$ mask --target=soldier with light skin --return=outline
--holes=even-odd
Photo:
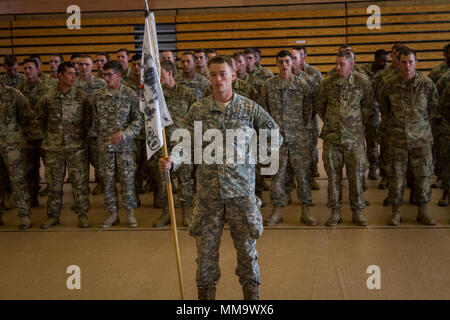
[[[190,54],[183,54],[181,57],[181,64],[182,74],[184,78],[190,79],[194,78],[195,74],[195,63],[194,61],[195,57],[194,55],[189,53]]]
[[[122,74],[123,74],[127,73],[129,66],[129,55],[127,51],[123,50],[119,50],[117,53],[117,60],[121,66],[122,68]]]
[[[84,80],[85,81],[89,81],[92,79],[93,73],[92,75],[93,62],[92,58],[89,56],[81,56],[79,59],[79,64],[78,62],[79,68],[79,73],[80,79]]]
[[[243,52],[246,54],[247,62],[247,71],[248,73],[252,73],[255,71],[256,65],[256,52],[252,49],[247,49]]]
[[[172,51],[168,50],[164,50],[166,51],[162,51],[160,55],[160,60],[161,62],[168,61],[172,62],[175,66],[176,65],[175,58]]]
[[[52,78],[57,79],[58,79],[57,74],[58,65],[65,61],[64,60],[62,56],[63,55],[52,55],[50,58],[49,63],[51,71],[51,74]]]
[[[205,75],[207,73],[207,69],[206,66],[207,60],[206,55],[204,50],[197,50],[194,52],[195,60],[195,71],[201,75]]]
[[[80,75],[79,74],[79,60],[81,55],[79,54],[73,54],[71,57],[71,62],[74,66],[76,71],[76,76]]]
[[[109,54],[108,54],[105,52],[100,52],[96,54],[96,62],[97,72],[97,76],[103,79],[103,68],[104,64],[110,60]]]

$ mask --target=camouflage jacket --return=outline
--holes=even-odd
[[[8,148],[20,146],[25,146],[24,130],[32,124],[35,118],[35,114],[29,105],[27,100],[19,90],[2,84],[0,87],[0,150],[3,151]]]
[[[86,146],[87,133],[92,121],[92,108],[86,95],[78,88],[72,87],[66,95],[57,87],[52,87],[44,96],[40,98],[37,105],[38,115],[38,119],[44,136],[44,140],[42,146],[44,150],[59,151],[64,151],[80,149]]]
[[[254,76],[262,81],[264,81],[270,78],[275,75],[270,71],[270,70],[262,66],[255,66],[255,69],[253,73],[252,73]]]
[[[37,107],[37,103],[39,99],[47,93],[51,88],[43,82],[40,78],[36,84],[31,84],[26,81],[19,86],[18,88],[24,95],[27,99],[36,116],[38,112]],[[32,128],[26,128],[25,133],[26,140],[40,140],[44,138],[44,136],[41,130],[36,117],[35,121],[35,125],[32,126]],[[30,129],[33,129],[33,133]]]
[[[52,78],[52,77],[49,73],[41,72],[39,75],[39,79],[42,81],[45,86],[49,86],[54,85],[59,81],[54,78]]]
[[[80,77],[76,79],[75,87],[79,88],[82,91],[89,97],[93,95],[99,89],[107,86],[106,81],[102,79],[97,76],[93,75],[89,81],[85,81],[80,78]],[[94,121],[89,129],[88,134],[88,138],[93,138],[97,137],[97,133],[96,131],[95,124]]]
[[[438,108],[439,113],[442,117],[442,121],[440,129],[442,133],[446,135],[450,135],[450,77],[447,79],[445,88],[442,91],[440,99],[439,110]]]
[[[405,83],[399,74],[383,83],[381,90],[379,103],[382,116],[385,119],[386,141],[387,145],[406,146],[408,149],[432,144],[433,138],[431,130],[430,121],[436,114],[439,101],[439,97],[438,92],[433,82],[428,78],[417,72],[415,78],[408,84]]]
[[[209,80],[209,71],[206,67],[205,69],[205,72],[203,73],[197,73]]]
[[[173,124],[165,128],[166,137],[169,144],[171,145],[175,144],[170,139],[174,130],[178,128],[182,128],[184,124],[189,109],[192,104],[196,102],[195,97],[191,91],[184,86],[180,84],[176,83],[173,88],[168,88],[162,85],[165,100],[170,114],[173,121]]]
[[[0,83],[2,83],[4,85],[16,88],[26,80],[25,76],[23,74],[19,73],[16,74],[18,75],[14,78],[10,78],[6,73],[1,75],[0,76]]]
[[[311,121],[311,109],[312,105],[311,98],[312,98],[311,89],[305,80],[292,74],[288,87],[283,87],[282,80],[279,75],[269,78],[264,84],[261,91],[261,100],[262,106],[270,115],[280,127],[280,132],[288,146],[298,144],[303,145],[307,144],[307,135],[306,130]]]
[[[258,103],[259,104],[260,97],[258,93],[255,88],[245,81],[238,78],[236,78],[236,80],[232,83],[232,87],[233,91],[245,97]],[[205,97],[212,94],[213,93],[213,89],[211,85],[205,89],[204,93],[204,97]]]
[[[428,75],[428,79],[429,78],[436,84],[440,77],[448,71],[450,70],[450,69],[447,65],[446,61],[443,62],[433,68],[432,69]]]
[[[176,82],[187,87],[188,89],[192,91],[195,96],[197,100],[197,101],[202,99],[204,90],[210,85],[210,84],[209,80],[202,76],[196,73],[195,72],[195,76],[191,79],[188,79],[184,78],[182,73],[178,73],[175,78]]]
[[[309,85],[314,92],[317,88],[322,80],[322,75],[320,71],[316,68],[315,67],[308,64],[305,64],[304,70],[301,70],[299,74],[296,76],[298,76],[304,79]]]
[[[442,91],[443,92],[447,85],[450,80],[450,70],[448,71],[442,75],[436,83],[436,87],[441,95]]]
[[[368,76],[365,72],[364,69],[362,69],[360,65],[358,65],[354,64],[353,70],[357,72],[358,72],[364,76],[368,78]],[[329,70],[325,77],[333,76],[336,75],[336,67],[333,67],[333,68]]]
[[[140,132],[143,120],[143,116],[140,110],[139,97],[132,89],[122,84],[114,93],[107,87],[102,88],[97,91],[95,95],[91,97],[95,125],[97,129],[99,150],[103,152],[133,152],[135,148],[134,140]],[[110,139],[111,135],[120,131],[122,134],[122,142],[117,145],[111,144]]]
[[[255,88],[259,96],[260,92],[261,94],[261,89],[264,83],[264,81],[258,78],[252,74],[248,73],[247,73],[245,78],[241,80],[243,80],[245,81]]]
[[[141,94],[141,85],[140,81],[136,81],[133,76],[132,78],[127,81],[124,85],[134,90],[138,96],[139,98]],[[146,136],[145,131],[145,127],[143,123],[142,124],[140,132],[136,138],[138,140],[145,140]],[[144,119],[144,116],[142,116],[142,119]]]
[[[371,84],[367,77],[358,72],[352,71],[346,80],[339,79],[336,73],[325,78],[319,86],[316,97],[316,110],[323,122],[323,127],[320,137],[327,143],[348,145],[353,144],[364,144],[364,136],[365,126],[373,105],[373,94]]]
[[[130,67],[128,67],[127,71],[123,73],[121,73],[121,83],[124,84],[129,81],[133,79],[132,71]]]
[[[255,102],[235,93],[231,102],[224,111],[219,108],[211,95],[193,104],[189,109],[187,122],[184,127],[189,130],[191,138],[191,145],[192,155],[197,147],[203,149],[195,151],[195,155],[191,158],[193,162],[199,162],[196,173],[197,179],[197,194],[201,197],[223,199],[253,195],[255,191],[255,164],[249,163],[247,155],[249,155],[250,139],[245,139],[245,146],[237,153],[245,155],[246,161],[242,164],[238,162],[230,163],[226,161],[226,143],[227,129],[235,129],[250,130],[267,129],[271,134],[271,130],[279,128],[269,114]],[[223,148],[223,152],[219,156],[219,161],[211,164],[206,163],[204,158],[196,161],[194,157],[203,156],[203,150],[207,152],[206,147],[212,143],[202,139],[205,131],[210,129],[214,130],[222,135],[224,141],[218,141],[219,149]],[[180,158],[173,154],[171,156],[174,162],[174,171],[181,164]],[[195,130],[196,138],[203,142],[200,146],[196,146],[194,141],[194,124],[201,127]],[[236,138],[233,138],[234,144],[236,150]],[[280,146],[283,138],[279,135]]]

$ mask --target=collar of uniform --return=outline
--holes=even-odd
[[[114,95],[111,91],[109,87],[106,87],[107,95],[113,97],[113,96],[117,96],[121,97],[123,95],[125,88],[124,90],[125,85],[121,83],[121,85],[119,89],[114,92]]]
[[[411,83],[413,88],[415,88],[418,86],[421,79],[421,75],[420,73],[416,71],[414,78],[410,83]],[[400,83],[401,87],[404,88],[408,88],[410,85],[407,84],[403,79],[400,73],[397,74],[398,83]]]
[[[72,86],[70,90],[65,94],[60,90],[58,86],[56,86],[57,90],[56,89],[57,97],[58,97],[62,99],[66,96],[69,96],[74,97],[75,95],[75,86]]]
[[[290,80],[289,85],[286,89],[296,89],[296,87],[294,84],[296,78],[299,78],[299,76],[297,76],[292,73],[291,79]],[[281,79],[280,75],[276,75],[278,76],[274,77],[276,80],[276,88],[280,89],[284,89],[283,87],[282,84],[283,80]]]
[[[226,112],[232,108],[231,112],[235,112],[236,111],[235,108],[236,102],[238,99],[238,93],[237,95],[234,91],[233,93],[233,97],[231,102],[228,106],[225,111],[222,111],[222,110],[218,108],[214,99],[213,94],[212,94],[206,98],[210,100],[208,104],[209,106],[209,111],[212,112],[220,112],[218,113]]]

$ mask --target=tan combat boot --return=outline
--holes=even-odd
[[[191,210],[190,205],[189,205],[184,202],[182,202],[182,224],[184,227],[188,227],[190,222]]]
[[[317,220],[313,217],[310,210],[309,205],[303,205],[302,210],[300,221],[309,226],[314,226],[317,224]]]
[[[255,281],[248,281],[242,288],[243,292],[244,300],[259,300],[259,292],[258,283]]]
[[[120,220],[117,212],[113,212],[115,213],[111,213],[109,217],[103,222],[101,223],[100,227],[103,228],[108,228],[112,226],[113,225],[120,224]]]
[[[273,206],[273,209],[270,217],[264,222],[265,226],[270,227],[274,226],[282,222],[283,220],[281,213],[281,207],[277,206]]]
[[[368,224],[368,220],[365,218],[360,209],[357,209],[353,211],[352,220],[353,223],[359,226],[367,226]]]
[[[215,300],[216,288],[214,287],[210,287],[202,288],[198,287],[198,300]]]
[[[401,220],[400,206],[393,206],[392,210],[392,214],[388,221],[387,222],[388,225],[393,226],[397,226],[400,224]]]
[[[434,219],[431,216],[427,209],[427,205],[426,204],[422,204],[418,206],[417,215],[417,216],[416,220],[421,223],[425,225],[435,225],[436,223]]]
[[[83,215],[79,215],[79,228],[86,228],[90,227],[91,224],[90,223],[88,219],[87,214],[81,214]]]
[[[164,206],[163,211],[163,212],[159,218],[153,223],[153,227],[155,228],[159,228],[164,226],[170,224],[170,215],[168,206]]]
[[[132,210],[127,210],[127,227],[132,228],[136,228],[138,225],[137,221],[134,215],[134,210],[130,209]]]
[[[59,218],[54,216],[50,216],[52,217],[48,217],[46,221],[42,224],[40,226],[41,229],[48,229],[58,224],[59,224]]]
[[[31,221],[29,216],[22,216],[24,217],[20,217],[21,223],[19,226],[19,229],[22,230],[26,230],[30,228],[31,226]]]
[[[338,224],[342,223],[342,220],[340,208],[334,208],[333,210],[332,208],[332,213],[330,217],[326,222],[325,225],[329,227],[334,227]]]

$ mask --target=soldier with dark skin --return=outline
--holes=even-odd
[[[325,222],[326,226],[333,227],[342,222],[341,208],[342,204],[342,171],[345,164],[349,186],[349,196],[353,223],[360,226],[367,226],[368,222],[362,212],[366,205],[363,195],[363,173],[367,168],[367,162],[364,145],[364,132],[373,104],[373,98],[372,87],[369,80],[358,72],[354,71],[353,66],[354,62],[352,52],[343,49],[336,58],[336,72],[327,76],[320,84],[317,92],[316,101],[317,112],[324,123],[320,137],[323,139],[323,160],[328,179],[328,201],[327,205],[331,210],[331,217]]]
[[[208,164],[204,162],[197,164],[197,192],[198,198],[189,229],[189,233],[196,238],[197,248],[197,278],[198,296],[200,300],[215,300],[216,285],[220,278],[219,257],[219,251],[220,241],[226,217],[237,253],[238,264],[236,271],[243,290],[244,299],[259,299],[260,272],[257,259],[256,242],[263,230],[261,216],[257,199],[254,194],[254,164],[228,164],[224,158],[218,163]],[[210,78],[213,86],[213,94],[193,104],[189,110],[187,121],[185,128],[189,130],[191,140],[199,139],[194,137],[194,125],[202,124],[202,133],[208,129],[219,130],[225,138],[227,129],[267,129],[271,135],[278,127],[268,113],[254,102],[233,92],[232,87],[232,80],[235,76],[231,59],[225,56],[216,56],[209,61]],[[172,153],[171,158],[159,158],[159,167],[161,171],[176,170],[181,163],[180,156]],[[204,141],[203,147],[207,146],[208,142]],[[283,141],[280,135],[279,144]],[[248,150],[248,142],[244,148]]]
[[[399,55],[400,67],[400,73],[386,81],[380,90],[380,109],[382,117],[386,119],[386,142],[389,150],[388,159],[389,190],[388,199],[393,204],[392,215],[387,224],[396,226],[400,224],[401,218],[400,208],[403,202],[403,195],[405,186],[407,168],[410,172],[415,192],[415,199],[418,205],[417,214],[417,221],[426,225],[432,225],[436,223],[427,209],[427,203],[431,200],[430,176],[432,172],[432,150],[433,138],[430,121],[436,114],[439,101],[439,94],[433,82],[429,79],[416,71],[417,61],[415,51],[409,48],[402,48]]]

